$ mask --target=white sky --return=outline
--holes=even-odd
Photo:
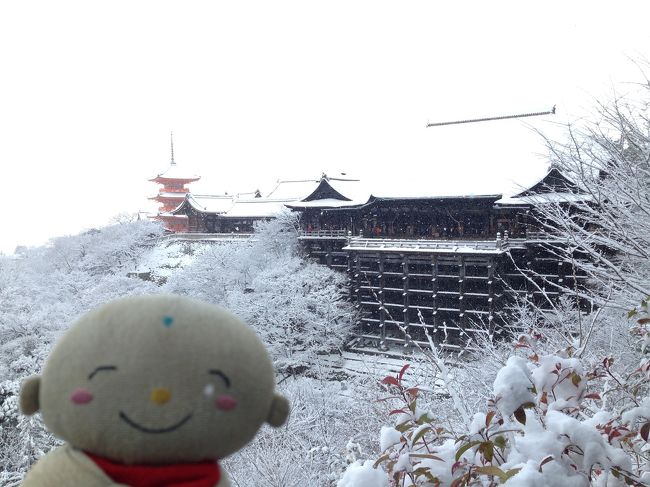
[[[363,178],[376,195],[412,184],[414,194],[435,194],[442,188],[488,194],[504,180],[523,180],[544,171],[543,146],[531,127],[553,132],[555,123],[584,115],[597,99],[628,89],[618,81],[639,81],[640,71],[628,58],[650,58],[650,3],[643,1],[460,2],[356,0],[175,1],[0,1],[0,179],[5,194],[0,229],[0,251],[10,252],[19,244],[35,245],[57,236],[104,224],[116,213],[154,209],[146,199],[158,190],[149,180],[169,164],[169,131],[174,130],[176,162],[204,178],[190,187],[198,193],[269,191],[278,178],[307,177],[343,172]],[[428,122],[551,109],[557,103],[558,116],[427,129]]]

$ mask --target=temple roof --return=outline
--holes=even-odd
[[[359,203],[352,202],[348,200],[344,200],[329,198],[325,198],[309,201],[300,201],[287,203],[287,207],[296,209],[311,208],[342,208],[359,206]]]
[[[188,182],[196,181],[200,179],[200,176],[190,173],[184,169],[179,168],[178,164],[172,163],[166,170],[158,174],[155,178],[149,180],[151,181],[168,180],[176,180]]]
[[[224,217],[241,218],[250,218],[255,217],[266,218],[275,216],[283,211],[288,201],[286,200],[281,200],[265,198],[256,198],[252,199],[239,199],[235,200],[230,209],[223,215]]]
[[[557,169],[552,167],[547,172],[542,178],[525,189],[511,196],[504,197],[495,202],[495,204],[504,206],[519,205],[530,205],[537,206],[546,204],[571,203],[592,200],[591,196],[580,192],[578,186]]]
[[[155,199],[160,197],[164,198],[179,199],[184,199],[187,193],[185,192],[161,192],[156,195],[148,199]]]
[[[562,173],[557,168],[551,167],[548,171],[542,178],[527,189],[513,196],[517,197],[546,193],[568,193],[575,194],[578,190],[577,185],[571,181]]]
[[[592,199],[590,195],[577,193],[561,192],[544,192],[546,193],[530,194],[524,196],[512,197],[505,197],[498,200],[494,203],[497,205],[509,206],[514,205],[529,205],[538,206],[546,204],[569,203],[591,201]]]
[[[357,179],[331,178],[324,175],[319,179],[280,180],[266,198],[261,197],[251,198],[249,193],[242,193],[234,196],[224,195],[204,195],[176,193],[171,198],[185,196],[184,200],[172,213],[181,215],[190,209],[202,213],[210,213],[232,218],[258,217],[262,218],[274,216],[285,207],[293,209],[307,209],[311,208],[334,209],[356,208],[375,204],[380,201],[386,202],[408,200],[436,201],[440,203],[456,200],[474,204],[487,204],[501,206],[528,205],[537,205],[554,202],[566,202],[587,201],[587,196],[577,193],[577,187],[557,169],[551,168],[545,175],[526,186],[520,186],[510,181],[510,191],[485,193],[459,193],[452,191],[434,192],[435,188],[431,187],[431,193],[412,196],[403,187],[371,195]]]
[[[225,195],[198,195],[190,193],[187,193],[184,200],[172,213],[177,214],[182,211],[190,209],[203,213],[216,213],[223,214],[232,206],[233,196]]]
[[[268,198],[293,200],[300,201],[309,201],[328,198],[351,201],[356,200],[365,200],[369,197],[370,193],[361,188],[360,180],[356,179],[329,177],[325,174],[319,179],[285,180],[278,180],[276,187],[269,193]]]

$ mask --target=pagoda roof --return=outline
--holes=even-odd
[[[179,168],[178,164],[172,163],[166,170],[159,174],[154,178],[149,181],[169,180],[173,180],[190,182],[199,180],[200,176],[193,174],[189,173],[183,169]]]
[[[188,193],[186,192],[161,192],[156,195],[152,197],[148,198],[151,199],[161,198],[176,199],[184,199]]]

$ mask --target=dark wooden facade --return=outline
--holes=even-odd
[[[557,198],[560,192],[575,191],[559,173],[551,171],[543,181],[512,199],[503,199],[498,195],[445,198],[372,198],[366,204],[345,208],[301,208],[302,244],[309,254],[323,264],[348,271],[351,296],[361,314],[355,346],[403,347],[415,344],[428,345],[429,336],[437,345],[456,350],[476,346],[478,334],[503,334],[517,298],[542,306],[559,297],[561,287],[578,285],[585,278],[576,274],[568,263],[560,262],[549,252],[536,224],[534,201],[524,197],[546,193]]]
[[[578,189],[557,171],[551,170],[544,179],[514,197],[506,198],[496,194],[448,197],[399,198],[371,196],[355,202],[333,186],[326,176],[315,182],[307,196],[282,202],[265,198],[247,201],[220,197],[189,198],[173,212],[188,216],[190,232],[213,233],[252,233],[255,221],[268,218],[275,204],[300,212],[301,242],[307,254],[319,262],[348,274],[351,298],[359,310],[359,322],[354,347],[370,346],[382,348],[411,346],[416,343],[427,345],[429,338],[441,346],[455,350],[476,347],[478,334],[499,335],[507,329],[514,303],[519,298],[543,306],[547,299],[557,299],[560,295],[559,287],[579,285],[585,278],[576,275],[567,263],[559,262],[545,247],[547,243],[540,238],[535,206],[545,200],[539,195],[548,195],[548,201],[570,201]]]

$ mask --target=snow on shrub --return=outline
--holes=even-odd
[[[646,485],[650,480],[650,397],[639,397],[647,393],[647,358],[626,377],[612,371],[613,358],[607,357],[598,365],[588,370],[580,358],[572,355],[574,348],[570,346],[553,354],[539,354],[536,344],[545,339],[538,331],[520,336],[515,347],[526,352],[526,357],[512,355],[497,374],[486,410],[476,413],[464,433],[458,434],[449,430],[435,411],[423,411],[418,404],[420,389],[406,383],[405,375],[410,365],[405,365],[397,375],[384,377],[382,384],[390,394],[385,400],[399,404],[388,413],[395,418],[393,426],[381,428],[380,443],[383,454],[373,463],[358,463],[350,468],[358,478],[383,478],[391,486],[494,486],[506,483],[510,486],[587,486]],[[645,316],[638,320],[635,329],[642,353],[646,352],[648,336],[647,300],[643,300],[640,312]],[[628,395],[631,407],[624,411],[606,408],[605,395]]]

